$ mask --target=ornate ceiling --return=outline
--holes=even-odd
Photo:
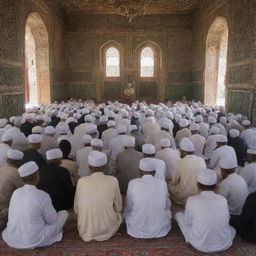
[[[134,16],[136,15],[149,14],[173,14],[188,13],[193,11],[197,6],[200,0],[57,0],[67,13],[74,12],[92,13],[103,14],[119,14],[127,16],[125,12],[131,13],[136,12]]]

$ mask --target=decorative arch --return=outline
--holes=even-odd
[[[121,44],[115,41],[111,40],[103,44],[100,48],[100,87],[98,88],[98,92],[100,96],[98,99],[101,100],[111,99],[122,98],[122,90],[123,90],[122,86],[124,78],[124,50]],[[112,61],[113,66],[109,66],[106,64],[111,64]],[[113,75],[109,75],[111,72],[111,68],[113,72]],[[109,55],[112,60],[108,61]]]
[[[33,12],[28,15],[26,20],[25,29],[25,102],[30,104],[47,103],[51,103],[50,82],[49,59],[49,40],[48,31],[42,18],[37,12]]]
[[[206,42],[206,51],[205,74],[205,85],[204,100],[206,104],[215,105],[225,105],[226,72],[227,66],[228,42],[228,25],[226,19],[223,17],[216,17],[210,27],[208,31]]]
[[[143,100],[149,100],[151,101],[162,100],[164,93],[163,83],[162,80],[163,76],[162,72],[163,68],[162,59],[162,51],[159,45],[152,41],[145,41],[137,46],[135,50],[136,57],[136,95],[138,99]],[[151,71],[151,75],[142,75],[143,64],[141,59],[144,49],[148,50],[147,54],[151,61],[148,58],[148,61],[152,63],[145,68],[149,70],[153,65],[153,68]]]

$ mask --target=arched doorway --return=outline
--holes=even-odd
[[[210,27],[208,33],[206,43],[206,55],[205,78],[205,82],[204,103],[212,105],[225,105],[225,97],[226,75],[227,60],[228,44],[228,27],[226,19],[223,17],[217,17]]]
[[[40,103],[51,103],[50,86],[49,59],[49,41],[47,29],[41,17],[38,13],[31,13],[28,17],[26,22],[25,33],[25,100],[26,104],[32,105],[36,105]]]

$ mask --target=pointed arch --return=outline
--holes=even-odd
[[[205,103],[212,105],[225,105],[225,97],[226,75],[227,60],[228,48],[228,25],[226,19],[223,17],[216,17],[210,27],[208,31],[206,42],[205,82],[205,88],[204,99]]]

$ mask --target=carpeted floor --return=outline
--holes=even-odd
[[[152,239],[148,240],[136,239],[129,237],[126,233],[125,225],[122,225],[118,233],[112,238],[103,242],[89,242],[87,243],[81,240],[77,232],[76,217],[72,212],[65,227],[63,241],[60,242],[48,247],[31,251],[27,250],[15,250],[10,248],[0,239],[0,256],[195,256],[206,255],[206,254],[198,252],[189,245],[185,243],[181,233],[175,221],[173,221],[171,232],[164,238],[160,239]],[[256,245],[247,244],[243,242],[238,238],[236,238],[232,247],[224,253],[214,254],[211,255],[232,256],[256,256]],[[180,209],[180,207],[175,206],[171,213],[173,213]]]

